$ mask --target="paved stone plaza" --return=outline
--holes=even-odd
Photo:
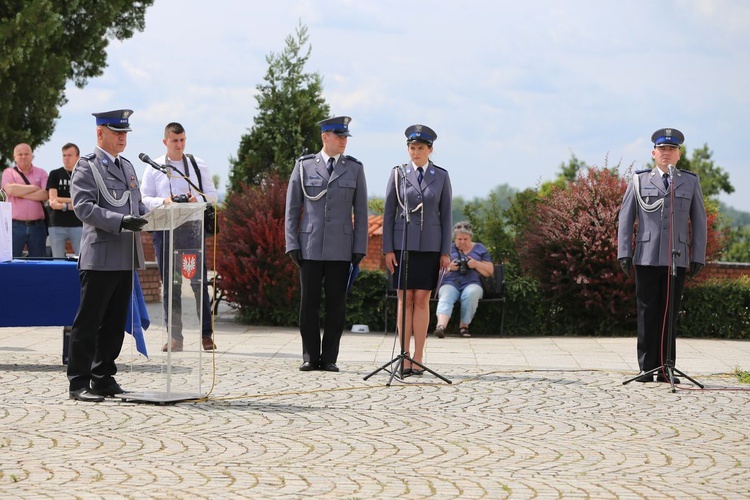
[[[244,326],[217,320],[216,356],[192,350],[172,354],[169,376],[182,385],[197,379],[207,400],[166,405],[109,400],[104,403],[82,403],[68,400],[59,328],[0,328],[0,496],[6,498],[347,498],[750,498],[750,386],[743,386],[730,374],[735,368],[750,369],[750,342],[678,339],[678,367],[706,386],[704,391],[685,383],[673,394],[668,384],[621,383],[636,372],[635,338],[428,338],[427,366],[453,381],[450,385],[429,374],[387,384],[391,375],[383,371],[364,378],[398,353],[393,334],[348,332],[343,339],[339,373],[299,372],[301,343],[295,330]],[[136,354],[127,335],[117,380],[130,391],[158,390],[165,382],[164,332],[153,328],[147,334],[150,360]]]

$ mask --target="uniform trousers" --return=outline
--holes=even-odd
[[[637,353],[640,370],[646,372],[658,367],[667,362],[667,340],[669,336],[667,330],[668,294],[668,288],[670,284],[670,269],[666,266],[643,266],[635,265],[635,272],[637,307],[637,326],[638,330]],[[678,267],[674,282],[674,288],[669,291],[673,296],[673,334],[671,340],[671,362],[676,361],[676,328],[685,277],[686,268]]]
[[[301,296],[299,319],[303,348],[303,361],[315,363],[336,363],[338,355],[340,340],[345,323],[346,303],[346,291],[351,263],[347,261],[324,261],[302,260],[300,270]],[[324,330],[322,342],[320,332],[320,314],[321,294],[325,288],[325,309]]]
[[[71,391],[89,387],[92,380],[98,385],[107,386],[117,371],[115,361],[119,355],[122,347],[126,320],[132,293],[133,271],[100,271],[84,270],[79,273],[81,285],[81,298],[80,305],[71,329],[67,373]]]

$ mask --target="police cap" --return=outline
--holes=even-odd
[[[430,128],[424,125],[416,124],[408,127],[405,131],[405,135],[407,138],[407,144],[414,142],[421,142],[431,146],[433,142],[437,139],[437,134]]]
[[[129,124],[129,116],[133,114],[133,110],[127,109],[123,109],[119,110],[97,113],[92,113],[92,115],[96,117],[96,126],[105,126],[111,130],[117,132],[128,132],[132,131]]]
[[[676,129],[672,128],[663,128],[653,132],[651,139],[654,144],[654,147],[667,146],[680,146],[684,141],[684,137],[683,133]]]
[[[318,124],[321,128],[321,132],[331,132],[339,136],[347,137],[351,137],[348,127],[348,125],[352,119],[347,116],[337,116],[320,121]]]

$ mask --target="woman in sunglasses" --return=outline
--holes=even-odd
[[[437,325],[434,333],[437,338],[445,338],[445,329],[449,321],[455,302],[460,300],[460,315],[459,334],[463,337],[470,337],[469,326],[476,312],[479,301],[483,297],[482,277],[488,277],[494,274],[494,268],[489,251],[483,244],[472,242],[472,226],[467,222],[459,222],[454,227],[453,231],[455,243],[451,250],[451,263],[439,289],[437,311]]]

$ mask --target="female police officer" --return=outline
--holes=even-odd
[[[421,365],[429,321],[429,301],[431,291],[437,287],[440,269],[449,267],[452,235],[452,190],[448,172],[435,164],[429,159],[437,134],[427,126],[417,124],[406,128],[407,146],[411,161],[393,169],[387,183],[383,227],[383,249],[386,265],[393,277],[393,287],[406,292],[405,302],[402,291],[398,295],[397,322],[405,351],[409,351],[414,336],[414,361]],[[403,365],[405,374],[422,374],[424,370],[413,366],[408,358]],[[405,308],[405,318],[402,325],[402,308]]]

